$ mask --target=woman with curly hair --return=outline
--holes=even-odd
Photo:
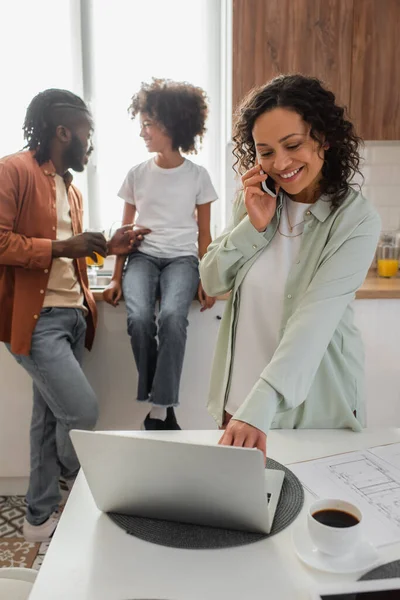
[[[187,83],[153,79],[150,84],[143,84],[138,93],[133,96],[130,111],[133,119],[139,114],[142,136],[149,152],[155,153],[154,157],[132,168],[128,173],[118,194],[125,202],[123,223],[145,224],[150,231],[144,238],[140,250],[134,252],[128,257],[124,271],[125,258],[117,259],[112,280],[104,294],[104,300],[116,307],[123,292],[128,316],[128,331],[138,371],[137,401],[151,403],[151,408],[144,422],[144,428],[149,430],[180,429],[173,409],[179,404],[179,388],[185,350],[189,308],[197,292],[203,310],[213,307],[215,299],[205,294],[199,281],[198,257],[202,257],[211,241],[210,228],[210,208],[217,195],[206,169],[183,157],[182,153],[196,153],[196,141],[201,142],[206,129],[205,124],[208,113],[207,97],[203,90]],[[161,299],[157,325],[155,315],[156,299]]]
[[[369,203],[351,183],[353,175],[359,172],[359,140],[343,108],[337,105],[334,94],[324,88],[319,80],[299,75],[279,76],[266,85],[251,91],[238,109],[234,132],[234,149],[243,187],[235,201],[231,223],[219,238],[211,244],[201,263],[200,272],[205,291],[212,295],[231,292],[221,325],[214,361],[208,410],[224,430],[221,444],[259,448],[266,454],[266,435],[271,428],[348,428],[360,430],[364,422],[363,391],[363,348],[359,332],[354,324],[351,303],[371,264],[380,231],[380,219]],[[271,196],[263,187],[271,189],[277,193]]]

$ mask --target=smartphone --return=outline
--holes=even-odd
[[[271,197],[276,198],[277,195],[276,190],[275,182],[269,174],[266,180],[261,182],[261,186],[262,190],[271,196]],[[264,174],[264,171],[260,171],[261,174]]]
[[[344,582],[331,585],[323,586],[311,596],[313,600],[396,600],[400,598],[400,578],[393,578],[393,579]]]

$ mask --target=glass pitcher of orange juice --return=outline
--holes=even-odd
[[[96,263],[91,257],[86,257],[86,263],[88,267],[93,267],[102,268],[104,265],[104,257],[103,257],[97,253],[93,253],[96,255],[97,261]]]
[[[86,257],[86,264],[88,268],[88,275],[89,287],[93,287],[97,286],[97,273],[99,268],[103,268],[104,264],[104,257],[95,252],[95,254],[97,261],[96,261],[91,257]],[[86,229],[85,231],[92,232],[96,232],[100,230],[95,229]]]
[[[394,276],[397,274],[399,265],[399,250],[396,244],[395,234],[392,232],[382,232],[377,248],[377,270],[379,276],[389,278]]]

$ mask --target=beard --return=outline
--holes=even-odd
[[[76,134],[72,133],[71,141],[68,147],[65,151],[64,156],[64,164],[76,172],[81,172],[85,169],[85,164],[84,159],[87,153],[86,148],[82,143],[79,138]]]

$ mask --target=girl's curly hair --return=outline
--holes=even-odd
[[[260,115],[277,107],[284,108],[297,112],[310,127],[310,135],[321,146],[327,142],[329,146],[325,153],[320,189],[320,193],[332,195],[332,209],[338,208],[348,194],[352,177],[357,173],[362,177],[359,167],[360,161],[359,148],[363,141],[356,135],[353,125],[347,118],[344,108],[336,104],[334,94],[323,86],[322,82],[316,78],[296,74],[278,76],[264,86],[255,88],[249,92],[236,111],[233,136],[234,146],[233,154],[237,158],[233,168],[242,174],[256,164],[256,150],[252,134],[255,121]]]
[[[197,153],[197,142],[201,145],[206,128],[205,124],[208,114],[207,96],[204,90],[186,82],[176,82],[166,79],[153,79],[151,83],[142,83],[139,91],[132,97],[132,101],[128,110],[133,120],[138,113],[146,113],[163,127],[172,141],[172,148],[188,154]]]

